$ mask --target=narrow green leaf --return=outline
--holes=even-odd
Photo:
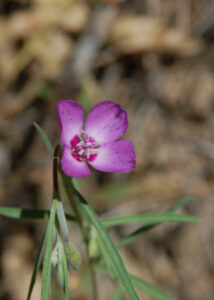
[[[47,135],[43,129],[35,122],[34,124],[33,122],[33,124],[38,132],[44,143],[49,153],[51,158],[53,157],[54,151],[51,143]]]
[[[126,290],[131,298],[131,299],[135,300],[139,300],[139,297],[138,297],[131,281],[128,274],[121,257],[107,232],[104,228],[101,222],[98,217],[94,211],[88,204],[86,201],[78,191],[74,190],[74,196],[77,197],[80,202],[81,205],[88,215],[96,229],[104,246],[106,247],[109,256],[113,267],[115,272]]]
[[[116,226],[125,224],[142,223],[150,223],[155,224],[153,223],[168,222],[196,222],[200,221],[200,219],[196,217],[183,214],[178,214],[170,212],[164,212],[158,213],[160,212],[157,212],[153,213],[148,213],[135,215],[125,216],[107,219],[102,221],[102,224],[107,227],[112,226]]]
[[[51,258],[53,239],[54,231],[56,212],[56,208],[58,200],[56,199],[54,199],[52,205],[49,221],[47,231],[47,239],[45,255],[42,273],[42,283],[41,296],[41,300],[47,300],[49,287],[50,282],[51,264]]]
[[[57,265],[56,263],[57,271],[57,278],[60,285],[63,290],[64,290],[65,284],[64,272],[63,268],[62,255],[61,251],[59,254],[59,249],[57,249]]]
[[[121,240],[117,246],[119,248],[121,248],[129,244],[130,243],[139,236],[143,234],[151,229],[156,226],[160,224],[161,222],[158,223],[145,225],[144,225],[139,228],[131,233],[127,236]],[[196,201],[200,198],[194,197],[191,198],[186,198],[179,200],[169,208],[166,212],[173,212],[181,207]]]
[[[41,210],[27,209],[8,207],[0,207],[0,215],[12,218],[19,219],[48,219],[50,214],[50,211],[46,210]]]
[[[121,284],[119,284],[116,289],[115,293],[112,300],[123,300],[123,290]]]
[[[135,276],[131,275],[130,276],[130,277],[134,285],[139,288],[143,291],[152,296],[156,299],[159,300],[174,300],[174,299],[166,294],[162,291],[155,287],[151,284]]]
[[[133,284],[140,289],[150,295],[154,297],[154,299],[161,300],[174,300],[172,297],[167,295],[166,293],[155,287],[151,284],[146,281],[145,281],[140,278],[133,275],[129,274],[129,276]],[[99,271],[104,273],[110,275],[108,270],[107,269],[99,268]]]
[[[75,211],[72,203],[74,198],[74,200],[78,210],[78,212],[81,216],[82,220],[84,220],[85,223],[88,223],[88,216],[85,211],[80,204],[79,201],[76,201],[73,195],[73,189],[77,190],[78,192],[79,188],[79,186],[78,188],[74,179],[68,176],[61,170],[60,171],[58,174],[59,183],[61,199],[64,199],[70,203],[72,210],[72,211],[74,211],[75,216],[77,212]]]
[[[139,236],[143,234],[145,232],[151,229],[157,225],[160,224],[159,222],[158,224],[146,225],[143,226],[134,231],[128,235],[119,242],[117,246],[119,248],[121,248],[125,246],[130,243]]]
[[[77,178],[72,177],[71,181],[72,179],[72,183],[75,188],[75,189],[79,191],[80,189],[79,183]]]
[[[0,207],[0,215],[16,219],[39,219],[37,220],[44,219],[49,219],[50,213],[50,211],[48,210],[42,210],[30,209],[26,209],[10,207]],[[74,217],[69,214],[65,214],[67,220],[72,221],[76,221],[75,217]]]
[[[174,203],[167,211],[172,212],[176,211],[178,209],[183,206],[187,205],[191,203],[199,200],[199,198],[195,197],[189,197],[191,198],[187,198],[181,199]]]
[[[68,300],[69,300],[69,276],[68,267],[66,255],[63,247],[62,256],[62,263],[63,267],[64,279],[64,288],[65,298],[63,299]]]
[[[103,256],[104,261],[109,274],[111,278],[114,278],[116,275],[111,262],[111,257],[110,259],[108,251],[105,246],[102,242],[100,237],[98,234],[97,238],[98,244],[101,252]]]
[[[36,279],[41,263],[42,258],[42,254],[44,249],[46,238],[46,232],[43,236],[38,253],[36,258],[36,262],[35,263],[33,272],[30,284],[27,297],[27,300],[30,300],[33,289]]]
[[[57,269],[57,278],[60,285],[63,290],[65,289],[65,282],[63,264],[63,246],[59,231],[58,224],[57,225],[55,228],[56,232],[56,239],[57,239],[55,247],[51,255],[51,265]]]
[[[61,235],[62,236],[64,241],[68,241],[69,237],[69,232],[66,219],[63,206],[61,201],[58,201],[56,210],[58,222],[59,223],[59,227]]]

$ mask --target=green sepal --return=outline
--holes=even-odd
[[[89,243],[88,248],[89,246],[89,257],[94,259],[99,257],[100,255],[100,251],[97,238],[97,232],[93,225],[90,231]]]
[[[61,252],[59,248],[58,251],[58,255],[57,270],[57,278],[60,285],[64,290],[65,281],[65,279],[63,267],[62,253],[62,249]]]
[[[57,204],[56,212],[59,225],[60,232],[62,237],[64,241],[68,241],[69,237],[69,233],[66,219],[63,206],[61,201],[60,200]]]
[[[81,263],[81,255],[79,251],[73,242],[69,242],[64,244],[65,253],[67,258],[67,260],[73,269],[78,270],[79,267]]]
[[[51,254],[51,265],[54,267],[56,267],[58,262],[58,250],[56,245]]]

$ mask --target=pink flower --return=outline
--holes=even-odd
[[[87,118],[85,124],[85,128],[83,131],[83,109],[81,105],[71,100],[62,100],[57,104],[58,112],[61,128],[61,140],[63,144],[63,150],[61,163],[62,169],[66,175],[79,178],[90,175],[90,171],[87,163],[98,170],[106,172],[130,172],[136,165],[136,160],[133,146],[130,141],[126,140],[115,141],[124,134],[128,126],[127,113],[118,104],[108,101],[101,102],[92,109]]]

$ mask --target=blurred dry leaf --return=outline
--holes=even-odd
[[[1,102],[0,109],[0,122],[1,130],[6,132],[5,133],[5,134],[9,134],[17,132],[18,129],[19,131],[19,127],[15,119],[13,124],[8,120],[17,116],[20,114],[31,105],[34,100],[35,95],[37,94],[39,89],[41,85],[41,81],[37,80],[30,80],[21,91],[19,94],[18,92],[15,98],[13,93],[6,93],[6,95],[4,95],[4,101]],[[21,123],[26,121],[24,116],[22,116],[22,118]],[[26,123],[29,125],[29,122]],[[24,128],[27,125],[25,124]],[[34,115],[35,117],[35,113],[34,111]],[[32,121],[31,119],[30,124]]]
[[[61,25],[63,29],[71,33],[77,33],[83,30],[85,27],[87,23],[89,16],[89,12],[90,14],[89,8],[86,4],[86,2],[78,2],[80,1],[76,2],[65,11],[64,12],[63,16],[59,21],[59,25]]]
[[[5,247],[1,262],[2,266],[2,271],[4,275],[5,286],[9,294],[12,299],[21,300],[26,299],[27,292],[30,281],[32,271],[33,267],[29,261],[29,255],[32,254],[33,246],[32,240],[24,233],[18,233],[15,235],[7,238],[7,242],[5,243]],[[41,276],[39,274],[33,290],[32,299],[33,300],[39,299],[40,295]]]
[[[67,58],[72,52],[72,40],[62,32],[58,30],[49,30],[48,32],[44,32],[40,34],[36,35],[27,41],[21,49],[14,55],[10,54],[7,56],[5,56],[5,61],[0,62],[0,66],[5,67],[2,71],[2,87],[5,88],[4,85],[8,85],[11,81],[15,79],[22,70],[30,63],[32,59],[37,59],[39,64],[39,68],[37,74],[49,79],[55,78],[62,71],[65,62]]]
[[[112,42],[118,49],[120,51],[125,54],[131,54],[140,53],[146,51],[168,52],[183,56],[193,55],[197,53],[201,50],[202,45],[199,41],[188,36],[185,33],[178,29],[167,26],[164,21],[158,18],[148,16],[126,15],[122,15],[115,20],[112,29]]]
[[[214,92],[213,77],[213,73],[209,69],[205,68],[200,64],[188,64],[187,66],[185,62],[182,64],[178,64],[169,68],[158,70],[151,75],[153,80],[151,80],[153,93],[160,96],[161,94],[161,102],[167,107],[171,109],[179,109],[189,115],[200,118],[206,118],[212,114]]]
[[[50,26],[56,26],[60,25],[67,30],[72,33],[77,33],[84,29],[88,19],[89,15],[89,10],[88,6],[85,2],[81,1],[76,2],[64,0],[55,5],[50,2],[50,4],[47,0],[38,4],[29,11],[25,11],[17,12],[8,19],[1,23],[0,32],[2,27],[7,27],[7,33],[9,33],[9,37],[14,38],[20,37],[24,38],[32,36],[33,34]]]
[[[58,30],[54,30],[43,36],[43,38],[38,39],[35,43],[31,45],[32,47],[32,51],[38,59],[40,64],[40,70],[41,76],[49,79],[53,79],[57,77],[63,70],[66,59],[71,55],[73,46],[72,41],[63,33]]]
[[[66,0],[53,2],[47,1],[37,1],[31,9],[24,11],[17,11],[8,18],[0,19],[0,54],[2,58],[0,64],[1,91],[6,89],[8,86],[29,63],[34,59],[38,59],[41,64],[40,74],[49,79],[55,78],[61,71],[64,66],[65,59],[71,54],[72,48],[72,41],[71,37],[65,34],[63,30],[68,32],[77,34],[84,29],[87,23],[89,15],[89,8],[85,1],[70,1]],[[21,46],[16,47],[19,41]]]

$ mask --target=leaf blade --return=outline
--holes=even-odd
[[[168,209],[167,210],[167,211],[172,212],[173,212],[182,207],[183,206],[184,206],[199,200],[199,198],[197,197],[192,197],[188,198],[184,198],[177,201]]]
[[[150,283],[138,277],[131,274],[129,274],[130,278],[135,286],[137,287],[148,294],[154,297],[154,299],[161,300],[174,300],[174,298],[173,298],[158,288],[154,286]],[[105,270],[101,268],[100,271],[106,274],[108,274],[110,275],[108,270],[106,268]],[[115,292],[116,296],[118,291]]]
[[[46,232],[45,232],[42,239],[39,250],[37,255],[36,260],[34,267],[34,269],[32,275],[30,284],[27,297],[27,300],[30,300],[34,285],[36,281],[36,279],[41,263],[42,258],[42,254],[44,249],[46,237]]]
[[[43,268],[42,273],[42,279],[41,298],[42,300],[46,300],[48,295],[49,286],[50,280],[51,260],[51,254],[52,250],[53,238],[55,222],[57,201],[58,200],[54,199],[53,202],[50,215],[47,231],[47,238],[45,255]]]
[[[0,207],[0,215],[3,215],[1,216],[17,219],[49,219],[50,213],[50,211],[48,210],[27,209],[26,209],[11,207]],[[72,221],[76,221],[75,217],[74,217],[69,214],[65,214],[67,220]]]
[[[106,267],[111,278],[114,278],[116,276],[115,271],[114,271],[110,261],[110,259],[108,255],[108,252],[106,248],[101,241],[101,239],[99,235],[97,237],[98,244],[101,252],[103,256],[104,262],[105,260]]]
[[[130,243],[139,236],[156,226],[160,224],[161,223],[155,223],[157,224],[152,224],[144,225],[139,228],[128,235],[119,242],[117,246],[119,248],[121,248],[129,244]],[[187,205],[200,199],[196,197],[189,197],[191,198],[186,198],[179,200],[168,209],[167,208],[166,212],[175,212],[175,211],[183,206]]]
[[[119,284],[116,289],[112,300],[122,300],[123,298],[123,290],[121,284]]]
[[[135,276],[131,275],[130,274],[131,279],[135,286],[136,286],[148,294],[154,297],[155,299],[160,300],[174,300],[174,299],[166,294],[162,291],[155,287],[151,284],[146,281],[143,280]]]
[[[139,300],[139,297],[138,297],[131,281],[128,274],[121,257],[111,239],[106,231],[98,217],[94,211],[88,204],[86,201],[78,191],[74,190],[74,196],[77,197],[83,207],[87,213],[98,233],[100,237],[100,239],[105,246],[109,253],[109,257],[111,258],[112,265],[114,268],[114,270],[121,282],[131,298],[131,299],[135,300]]]
[[[43,129],[35,122],[33,124],[35,127],[40,136],[44,143],[48,151],[51,158],[53,158],[54,152],[52,145],[47,135]]]
[[[126,216],[111,218],[102,221],[102,224],[107,227],[111,226],[115,226],[127,224],[140,223],[149,223],[154,224],[162,222],[196,222],[200,221],[200,219],[196,217],[188,215],[183,214],[179,214],[171,212],[164,212],[158,213],[154,212],[156,213],[147,213],[135,215]]]
[[[65,298],[63,299],[68,300],[69,300],[69,276],[68,267],[67,260],[64,248],[62,250],[62,262],[64,277],[64,288]]]

